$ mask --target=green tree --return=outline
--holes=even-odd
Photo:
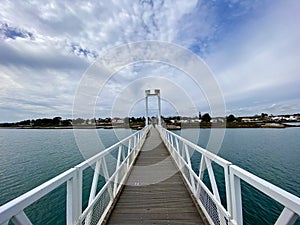
[[[61,126],[71,126],[72,124],[70,119],[66,119],[68,120],[62,120],[61,122]]]
[[[53,121],[53,125],[57,126],[60,125],[61,119],[63,118],[59,117],[55,117],[51,120]]]
[[[202,120],[200,121],[204,122],[208,122],[207,123],[211,121],[211,116],[207,113],[206,113],[202,116]]]
[[[236,119],[234,115],[230,114],[227,118],[227,122],[230,122],[228,123],[236,121]]]

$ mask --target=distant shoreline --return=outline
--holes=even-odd
[[[98,126],[61,126],[55,127],[51,126],[31,127],[14,126],[8,127],[1,127],[0,125],[0,129],[117,129],[121,128],[130,129],[128,128],[133,129],[127,126],[104,126],[106,127]]]
[[[232,129],[241,128],[275,128],[280,129],[294,127],[300,127],[300,125],[287,124],[277,123],[265,123],[261,124],[255,123],[226,123],[228,124],[220,123],[218,124],[210,123],[201,124],[191,123],[190,124],[174,125],[167,125],[167,129],[170,130],[193,129],[191,128],[200,129],[205,129],[224,128],[228,128]],[[82,125],[70,126],[9,126],[11,127],[0,126],[0,129],[121,129],[119,128],[138,130],[143,128],[145,126],[139,125],[141,126],[131,126],[127,125],[107,126]]]

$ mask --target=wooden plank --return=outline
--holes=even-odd
[[[116,225],[121,224],[175,224],[205,224],[192,200],[190,195],[183,182],[182,178],[173,162],[158,133],[156,129],[152,128],[149,135],[133,168],[126,184],[113,210],[108,219],[106,224]]]

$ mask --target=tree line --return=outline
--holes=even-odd
[[[0,123],[0,127],[65,127],[75,125],[110,125],[118,123],[131,124],[137,124],[141,125],[145,123],[145,117],[130,117],[120,118],[116,117],[112,118],[108,117],[95,119],[97,118],[86,119],[82,118],[70,119],[63,119],[59,116],[52,118],[45,118],[39,119],[25,120],[13,123]],[[162,116],[162,120],[167,124],[177,124],[188,121],[193,123],[198,122],[204,124],[208,124],[212,122],[217,123],[219,122],[228,124],[241,123],[244,117],[237,117],[232,114],[228,116],[224,117],[216,117],[212,118],[209,113],[204,113],[202,116],[200,112],[198,113],[200,114],[194,117],[178,116]],[[269,115],[265,113],[261,113],[260,115],[256,115],[248,118],[253,118],[260,121],[272,121],[274,117],[273,115]],[[283,120],[288,120],[289,115],[282,115],[277,117],[279,117]],[[300,114],[294,114],[295,117],[300,118]],[[154,119],[156,117],[153,117],[148,120]]]
[[[65,126],[70,126],[72,125],[72,121],[71,119],[67,119],[63,120],[61,117],[55,117],[51,119],[49,118],[35,119],[29,120],[25,120],[13,123],[1,123],[0,126],[5,127],[46,127]]]

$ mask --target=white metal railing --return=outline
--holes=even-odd
[[[68,225],[75,224],[83,224],[88,225],[93,224],[97,224],[104,219],[115,198],[121,189],[123,184],[126,179],[133,164],[146,138],[149,128],[148,126],[142,130],[135,133],[106,149],[96,155],[50,180],[13,200],[0,207],[0,225],[7,225],[11,221],[17,225],[30,225],[31,223],[24,211],[27,207],[52,191],[64,184],[67,184],[66,199],[66,221]],[[94,167],[94,174],[89,197],[88,205],[82,213],[82,198],[83,176],[83,171],[90,167]],[[97,192],[98,179],[100,175],[104,177],[106,181],[103,187]],[[114,168],[108,168],[108,164],[112,161],[112,153],[117,152]]]
[[[242,201],[240,180],[244,181],[281,204],[285,207],[277,220],[275,224],[280,225],[294,224],[300,215],[300,198],[287,192],[280,188],[234,165],[230,162],[204,149],[181,137],[169,131],[162,127],[158,126],[157,128],[160,133],[162,139],[182,174],[190,190],[204,213],[210,224],[226,224],[241,225],[243,224]],[[213,169],[212,164],[217,164],[223,168],[224,175],[224,181],[226,197],[226,206],[223,206],[220,198],[219,189],[215,178],[215,174]],[[198,154],[201,159],[198,166],[199,174],[196,173],[192,167],[191,158],[194,153]],[[211,186],[211,190],[203,183],[203,175],[206,168]]]

